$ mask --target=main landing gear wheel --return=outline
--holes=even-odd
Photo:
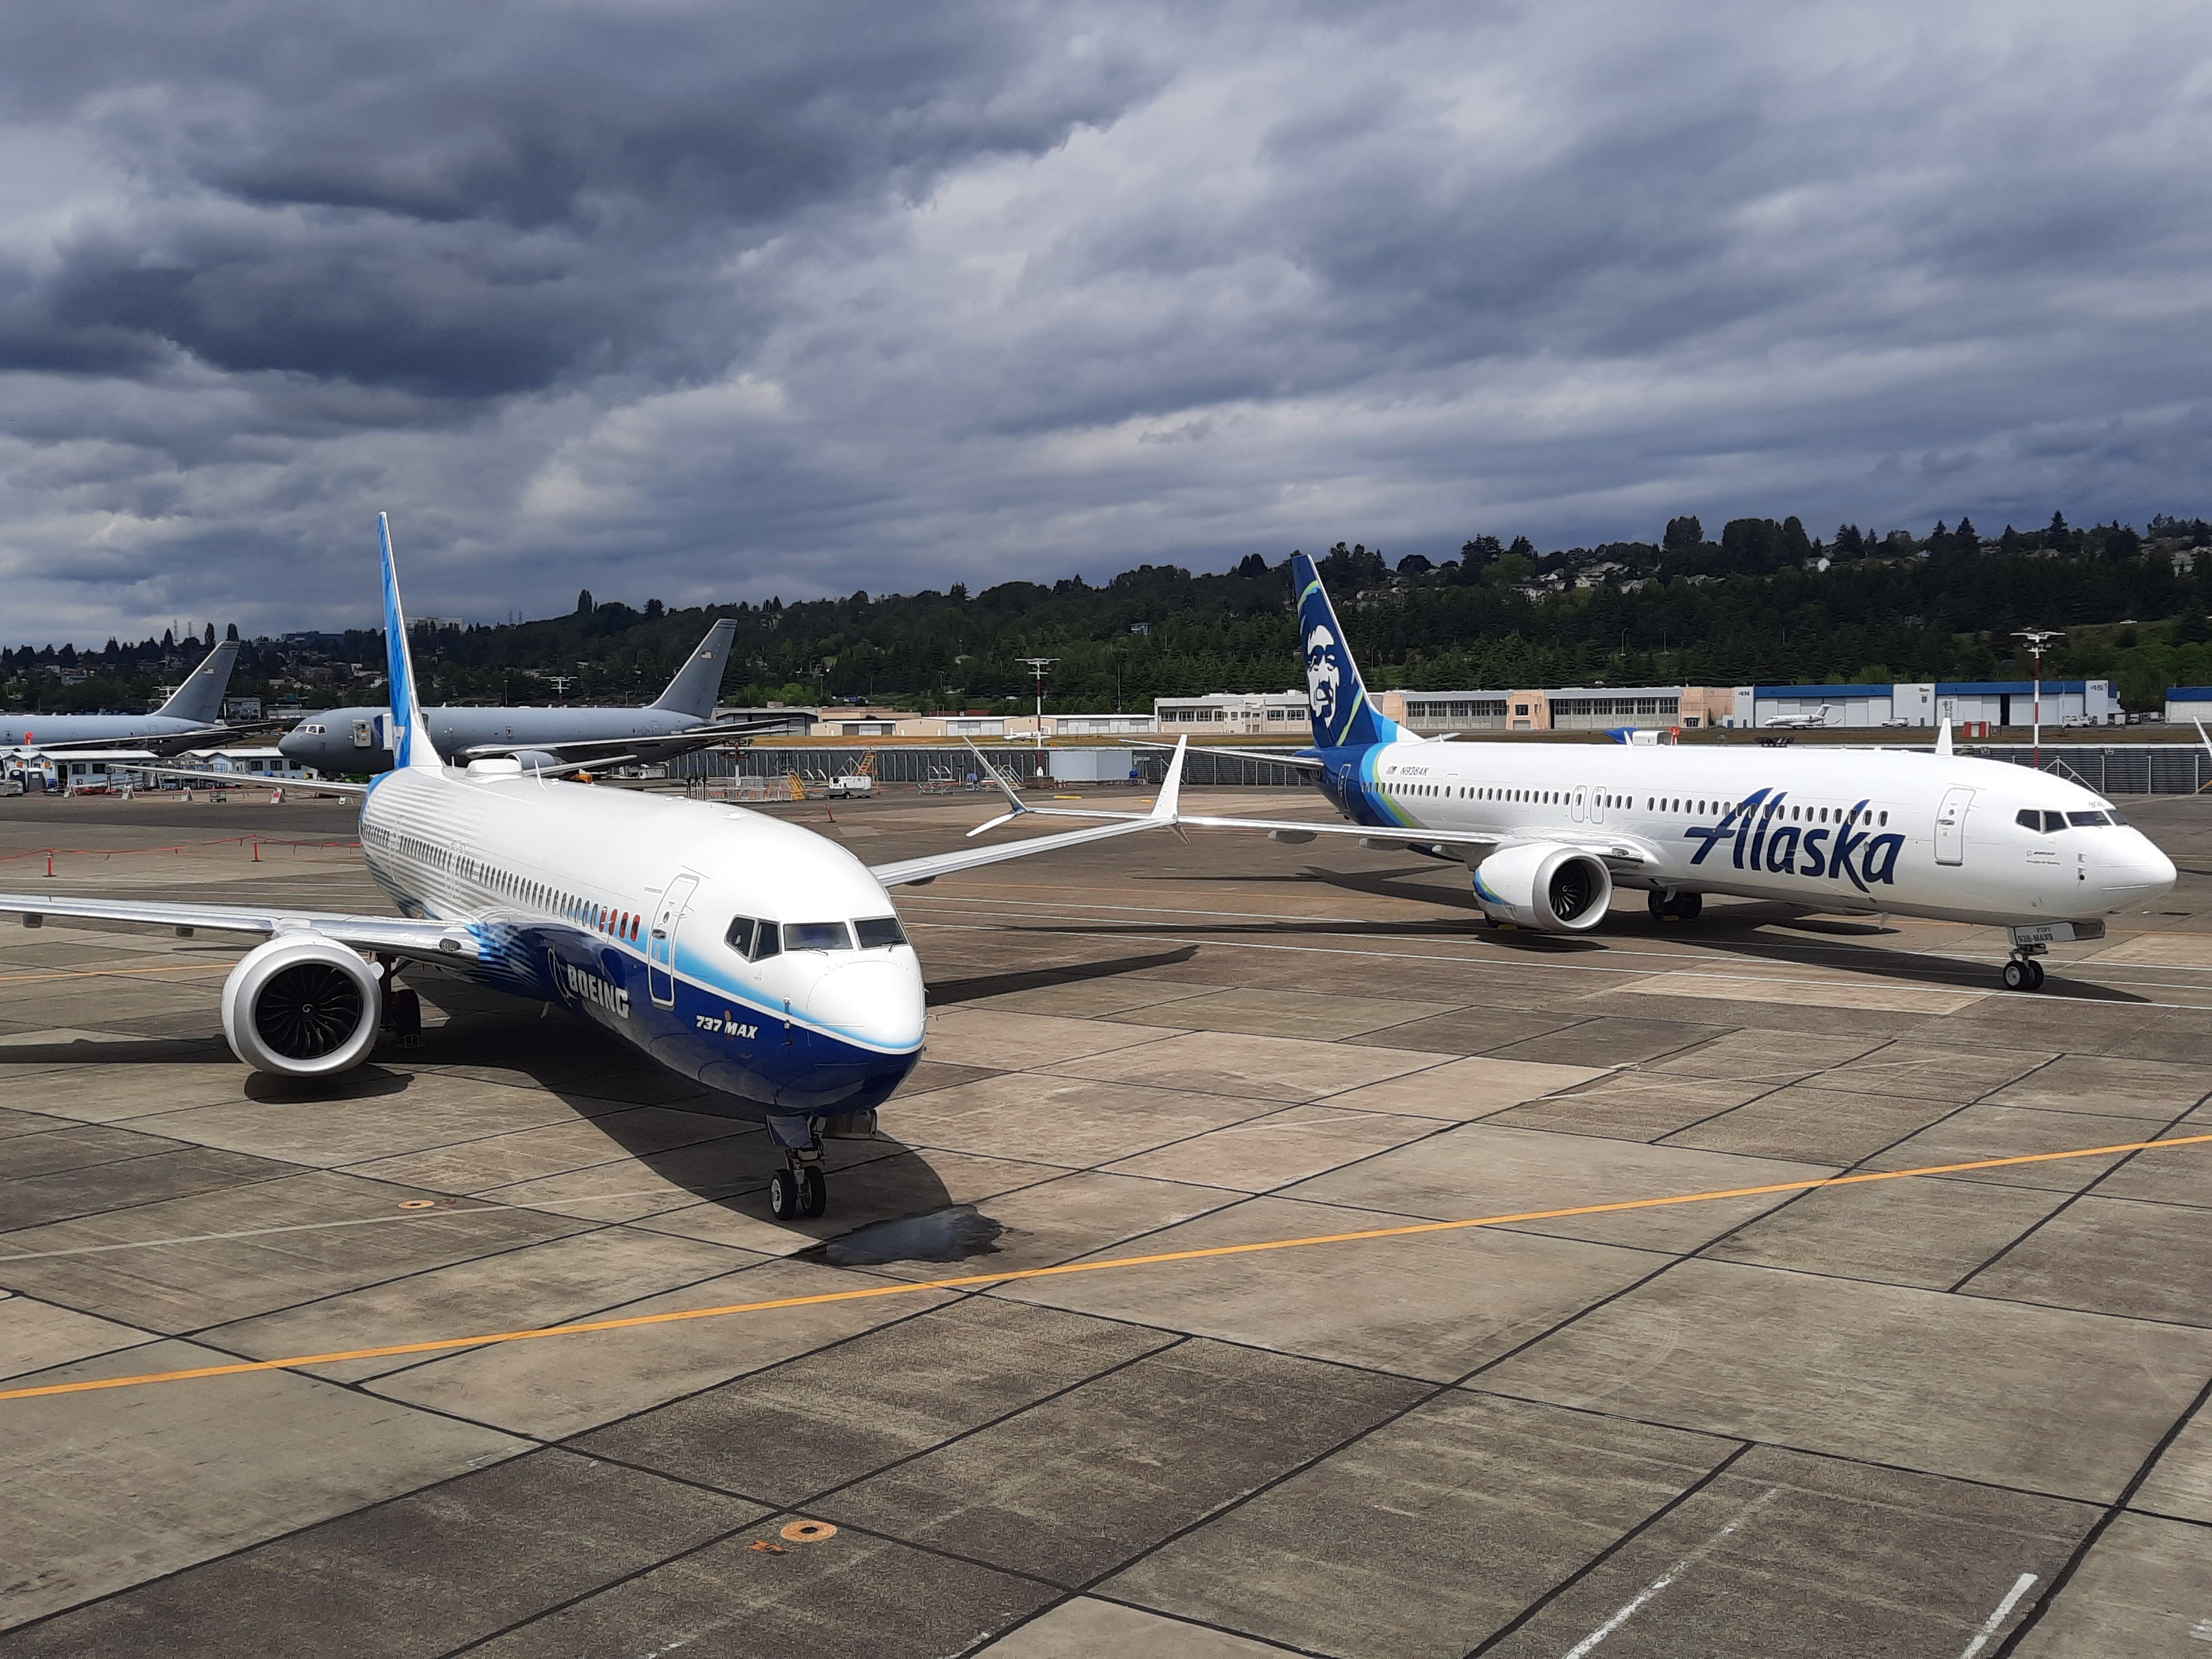
[[[801,1198],[799,1184],[789,1169],[775,1171],[771,1179],[769,1190],[771,1217],[779,1221],[795,1219],[799,1215]]]
[[[1655,889],[1648,895],[1648,906],[1650,915],[1656,921],[1695,921],[1701,914],[1703,895],[1695,891],[1668,893]]]
[[[799,1171],[798,1186],[799,1212],[803,1218],[814,1218],[823,1215],[826,1208],[826,1181],[819,1165],[807,1164]]]
[[[2002,972],[2002,981],[2008,990],[2030,992],[2042,988],[2046,975],[2041,964],[2031,957],[2015,957],[2007,962]]]

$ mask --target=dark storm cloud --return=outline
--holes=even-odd
[[[78,121],[155,188],[125,212],[91,215],[37,278],[16,275],[0,303],[0,368],[152,374],[174,349],[223,371],[284,372],[460,398],[490,398],[678,351],[668,328],[729,254],[795,213],[853,198],[922,193],[946,167],[981,154],[1049,148],[1077,121],[1110,117],[1140,85],[1126,67],[1103,61],[1062,77],[1036,52],[1048,42],[988,3],[909,9],[865,5],[553,12],[524,26],[471,8],[421,4],[323,11],[289,5],[233,6],[216,15],[120,4],[36,31],[0,72],[15,106]]]
[[[391,507],[425,609],[485,616],[566,604],[577,588],[668,599],[910,588],[1174,560],[1206,565],[1346,538],[1435,554],[1482,529],[1563,544],[1655,532],[1674,512],[1920,524],[2212,511],[2212,436],[2203,409],[2212,259],[2212,30],[2191,7],[1625,4],[1087,9],[970,1],[923,9],[579,3],[526,13],[410,4],[342,11],[255,0],[195,10],[106,0],[10,16],[0,78],[0,569],[15,629],[95,636],[180,609],[276,627],[367,616],[367,525]]]

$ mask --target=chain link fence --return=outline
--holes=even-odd
[[[2145,744],[2098,746],[2070,744],[2043,746],[2037,769],[2069,780],[2102,795],[2185,795],[2200,793],[2212,780],[2212,757],[2202,746],[2185,744]],[[1960,745],[1957,752],[2027,766],[2036,766],[2037,757],[2030,746],[2023,745]]]
[[[738,750],[715,748],[675,757],[665,764],[671,778],[712,780],[737,776],[775,779],[795,774],[805,782],[820,782],[858,769],[868,751],[845,748],[757,745]],[[972,752],[957,745],[946,747],[888,746],[873,750],[872,776],[884,787],[965,788],[981,772]],[[1310,769],[1192,748],[1185,763],[1184,781],[1196,787],[1298,787],[1312,783]],[[984,749],[993,766],[1018,785],[1027,786],[1038,777],[1038,751],[1032,746],[1007,744]],[[1146,787],[1163,781],[1172,751],[1164,749],[1127,748]],[[1070,751],[1048,749],[1047,757]]]

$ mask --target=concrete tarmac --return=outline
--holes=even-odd
[[[2212,1145],[2084,1157],[1812,1189],[1794,1183],[2212,1133],[2212,808],[2164,798],[2128,806],[2185,870],[2176,891],[2097,944],[2059,949],[2041,994],[2002,993],[1995,932],[1714,901],[1698,924],[1655,926],[1635,894],[1591,937],[1547,939],[1485,928],[1458,869],[1413,856],[1216,834],[1136,838],[948,879],[897,896],[932,986],[928,1055],[870,1141],[836,1146],[827,1217],[776,1224],[763,1188],[777,1161],[757,1125],[699,1113],[697,1091],[565,1016],[425,975],[426,1036],[317,1090],[246,1073],[221,1042],[216,1000],[238,944],[62,923],[0,933],[0,1391],[773,1301],[768,1310],[0,1401],[0,1655],[580,1655],[1407,1656],[2186,1656],[2212,1649]],[[382,910],[340,806],[265,796],[0,801],[0,888]],[[901,795],[778,807],[875,863],[954,845],[990,804]],[[1765,1194],[946,1288],[942,1279],[1765,1186]],[[1219,791],[1212,809],[1314,816],[1313,796]]]

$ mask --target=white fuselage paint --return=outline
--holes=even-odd
[[[2132,826],[2081,824],[2069,815],[2112,812],[2111,803],[2065,780],[2008,763],[1917,751],[1395,742],[1365,750],[1353,775],[1368,811],[1352,816],[1376,825],[1498,833],[1519,840],[1616,838],[1633,843],[1654,860],[1638,870],[1615,869],[1617,884],[1802,902],[1823,909],[1887,912],[1999,926],[2097,918],[2154,897],[2171,888],[2177,874],[2169,858]],[[2069,817],[2063,829],[2024,828],[2020,813]],[[1325,750],[1339,792],[1351,750]]]
[[[361,838],[369,871],[403,913],[465,925],[486,952],[482,965],[457,960],[457,969],[497,988],[559,1001],[690,1076],[765,1105],[826,1109],[858,1097],[910,1066],[922,1042],[924,1013],[921,968],[910,946],[790,950],[753,962],[726,942],[732,921],[848,922],[896,915],[884,887],[844,848],[805,830],[743,809],[531,777],[511,771],[400,770],[385,775],[363,803]],[[845,1085],[862,1072],[872,1080],[858,1093]]]

